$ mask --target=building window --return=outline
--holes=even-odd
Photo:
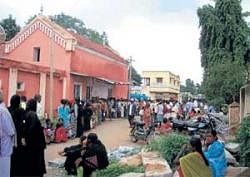
[[[40,60],[40,48],[38,47],[34,47],[33,50],[33,61],[35,62],[39,62]]]
[[[82,89],[81,84],[77,83],[75,83],[74,86],[74,98],[80,98],[81,100],[82,94]]]
[[[17,82],[17,91],[24,91],[24,83],[22,82]]]
[[[158,84],[162,84],[163,82],[163,78],[156,78],[157,85]]]
[[[108,88],[108,98],[111,98],[112,96],[112,88]]]
[[[144,78],[144,83],[146,86],[150,86],[150,78]]]
[[[91,99],[92,95],[91,91],[92,93],[92,89],[91,86],[87,86],[86,93],[86,99],[89,100]]]

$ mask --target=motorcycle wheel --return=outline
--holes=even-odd
[[[134,137],[136,136],[131,136],[131,140],[134,144],[135,143],[139,140],[138,139]]]

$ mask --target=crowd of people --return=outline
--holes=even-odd
[[[3,101],[3,94],[4,93],[0,92],[0,167],[1,177],[20,176],[43,176],[46,172],[44,153],[46,146],[45,138],[42,126],[36,112],[37,110],[37,99],[30,99],[25,105],[25,111],[21,106],[21,97],[18,95],[12,95],[10,102],[10,106],[6,108]]]
[[[47,143],[51,141],[58,143],[65,142],[71,137],[77,137],[81,139],[80,144],[63,150],[58,154],[67,156],[65,167],[69,174],[75,174],[77,166],[82,166],[84,171],[84,176],[89,177],[94,170],[105,168],[108,164],[107,153],[105,147],[98,138],[96,134],[90,133],[87,138],[83,136],[84,132],[89,130],[107,119],[112,119],[120,117],[127,117],[131,128],[136,117],[145,123],[145,128],[147,128],[153,123],[157,123],[159,132],[163,134],[171,132],[171,128],[170,117],[177,117],[185,119],[190,119],[204,113],[215,111],[213,107],[196,100],[181,103],[174,100],[162,101],[164,100],[152,101],[121,100],[111,99],[95,99],[91,101],[86,101],[76,98],[73,102],[62,98],[61,103],[57,109],[57,119],[50,119],[42,116],[41,95],[36,95],[31,99],[27,101],[26,97],[15,95],[11,96],[10,106],[6,107],[3,101],[3,93],[0,92],[0,165],[1,177],[20,176],[37,176],[42,177],[46,172],[44,153]],[[179,176],[210,176],[219,177],[223,176],[226,168],[225,161],[224,146],[218,139],[214,130],[207,139],[205,146],[205,152],[202,151],[202,144],[199,138],[192,138],[190,142],[192,153],[178,159],[177,163],[179,167],[177,171]],[[211,168],[212,171],[206,170]]]
[[[0,167],[1,177],[43,177],[46,171],[44,152],[46,147],[46,139],[49,137],[53,137],[53,142],[65,142],[71,133],[73,121],[72,115],[76,115],[76,132],[75,136],[79,137],[83,137],[83,130],[90,130],[90,123],[93,112],[92,104],[88,103],[84,104],[77,99],[72,108],[72,110],[68,101],[63,99],[57,110],[58,114],[56,121],[56,126],[54,130],[52,119],[44,119],[42,114],[41,99],[41,95],[35,95],[34,98],[27,100],[24,96],[14,95],[11,98],[9,108],[4,103],[3,94],[0,90]],[[86,139],[87,140],[80,152],[80,156],[76,160],[78,166],[82,166],[84,170],[84,177],[90,176],[93,171],[97,169],[102,169],[108,165],[108,159],[105,147],[98,138],[96,134],[90,133]],[[77,124],[80,116],[80,126]]]

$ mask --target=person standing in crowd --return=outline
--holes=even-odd
[[[205,155],[208,160],[213,173],[213,177],[224,177],[227,168],[227,164],[225,156],[224,145],[219,141],[218,140],[217,133],[214,129],[213,131],[212,129],[211,134],[208,135],[206,139],[206,146]]]
[[[152,122],[151,117],[151,110],[149,102],[148,104],[147,102],[143,112],[143,122],[145,123],[145,127],[148,128],[149,126],[149,124],[150,126]]]
[[[76,137],[81,137],[83,133],[83,121],[84,123],[83,118],[83,105],[81,103],[80,98],[76,98],[75,101],[74,107],[74,111],[77,121],[77,130]]]
[[[91,129],[90,122],[91,118],[93,114],[93,112],[91,108],[91,104],[89,103],[87,103],[83,111],[84,125],[84,130],[87,131]]]
[[[130,126],[131,128],[132,126],[134,121],[134,117],[136,114],[136,104],[135,104],[133,99],[131,99],[130,104],[128,106],[128,118]]]
[[[36,111],[38,118],[41,119],[43,118],[42,108],[41,99],[41,95],[38,94],[34,96],[35,101],[37,102],[37,106]]]
[[[21,100],[19,95],[13,95],[11,98],[10,103],[10,107],[8,107],[8,109],[11,115],[16,129],[17,137],[17,147],[14,147],[13,149],[13,153],[11,157],[11,176],[23,176],[22,172],[23,160],[25,158],[24,153],[24,147],[22,143],[22,141],[24,137],[24,116],[25,112],[23,108],[20,107],[20,104]]]
[[[32,99],[27,102],[27,107],[25,117],[25,137],[24,135],[26,150],[25,159],[23,159],[23,163],[27,166],[22,171],[26,174],[23,176],[30,176],[43,177],[43,176],[46,172],[44,155],[44,151],[46,147],[45,137],[44,134],[43,129],[36,113],[37,103],[36,99]]]
[[[164,107],[162,103],[162,102],[161,100],[157,107],[157,122],[160,123],[160,126],[163,120],[163,113]]]
[[[20,100],[21,98],[21,104],[20,102],[21,109],[22,107],[25,111],[26,109],[26,104],[27,100],[26,96],[21,96]]]
[[[16,140],[16,132],[14,123],[12,119],[11,115],[8,110],[5,106],[3,102],[3,95],[1,91],[0,92],[0,176],[3,177],[10,177],[10,175],[11,155],[13,151],[13,147],[17,145]]]
[[[64,128],[68,128],[70,124],[70,109],[68,105],[67,104],[67,100],[63,99],[61,100],[61,104],[58,108],[58,113],[59,119],[62,119],[63,120],[63,124]]]

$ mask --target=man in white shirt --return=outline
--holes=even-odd
[[[128,106],[128,118],[130,126],[131,128],[132,126],[134,121],[134,117],[136,113],[136,106],[133,99],[131,99],[130,104]]]
[[[36,112],[39,119],[42,119],[44,117],[42,111],[41,96],[42,95],[37,94],[39,95],[35,95],[34,99],[36,100],[37,104],[37,108]]]
[[[8,110],[5,106],[3,102],[3,95],[1,91],[0,92],[0,176],[3,177],[10,177],[10,167],[11,157],[13,150],[13,146],[17,145],[16,144],[16,133],[15,128],[11,115]]]

